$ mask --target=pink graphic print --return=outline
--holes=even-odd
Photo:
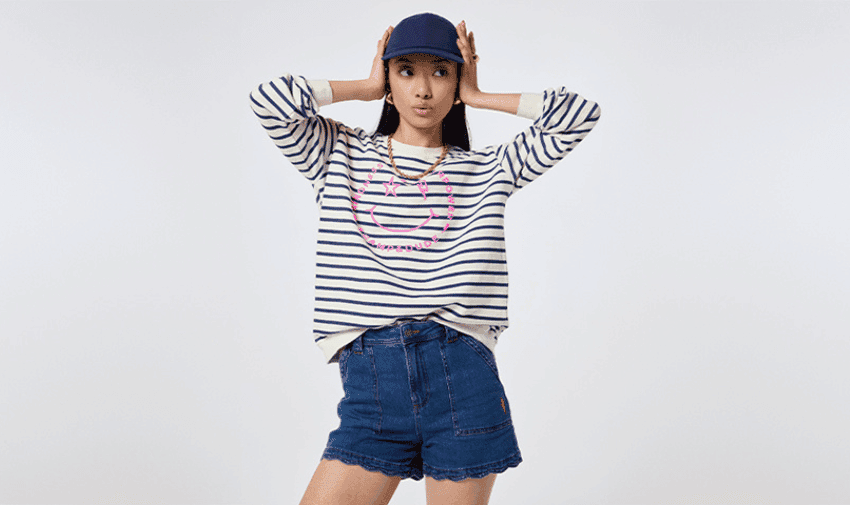
[[[440,213],[435,210],[433,206],[429,206],[429,215],[423,218],[422,222],[416,226],[405,228],[394,228],[380,223],[374,212],[379,208],[377,204],[365,211],[369,213],[372,223],[382,230],[388,232],[401,235],[402,243],[398,244],[388,244],[370,236],[367,233],[359,222],[357,212],[359,202],[368,191],[377,174],[378,169],[383,168],[384,164],[376,164],[368,175],[366,181],[358,188],[352,196],[351,207],[355,220],[358,224],[358,230],[368,244],[379,250],[400,253],[408,253],[425,248],[429,248],[440,240],[441,236],[448,230],[455,211],[453,206],[455,202],[448,176],[441,171],[435,174],[445,183],[445,192],[449,203],[445,213],[446,221],[439,233],[433,235],[427,240],[415,237],[406,237],[402,235],[415,232],[434,220],[442,217]],[[391,175],[388,182],[383,182],[383,196],[387,198],[398,198],[397,190],[401,187],[405,189],[411,188],[395,181],[395,176]],[[429,188],[427,182],[423,180],[415,184],[416,188],[421,194],[424,200],[434,205],[438,205],[435,200],[428,200]],[[370,195],[379,197],[380,193],[370,192]]]
[[[387,231],[395,233],[406,233],[411,232],[417,230],[429,222],[430,222],[433,217],[439,217],[434,211],[433,209],[429,209],[431,214],[423,223],[416,227],[407,229],[399,230],[388,228],[382,225],[378,222],[374,216],[374,211],[377,206],[378,205],[374,205],[369,211],[373,222],[381,228]]]
[[[387,183],[383,183],[384,186],[386,191],[385,196],[389,196],[390,192],[395,197],[397,197],[396,190],[396,189],[399,185],[398,183],[394,183],[394,176],[391,176],[390,181]]]

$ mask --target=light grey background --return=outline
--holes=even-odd
[[[491,504],[850,503],[850,316],[850,208],[847,145],[850,132],[850,5],[843,3],[524,2],[524,7],[438,0],[415,8],[395,2],[0,3],[0,504],[176,504],[297,503],[318,461],[342,394],[337,367],[325,365],[311,335],[313,255],[318,215],[310,186],[278,153],[250,111],[247,93],[257,84],[287,71],[316,79],[365,78],[383,29],[425,9],[468,24],[478,44],[481,88],[498,92],[537,91],[563,85],[602,104],[602,122],[572,155],[511,199],[507,213],[511,325],[496,350],[525,462],[497,478]],[[527,125],[527,120],[474,109],[469,112],[473,146],[503,142]],[[352,125],[376,127],[380,103],[331,104],[322,113]],[[424,503],[423,482],[404,481],[392,503]]]

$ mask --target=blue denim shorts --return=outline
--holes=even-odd
[[[504,472],[508,467],[516,467],[522,460],[511,419],[509,404],[499,377],[493,353],[478,340],[432,321],[415,321],[368,331],[340,351],[339,363],[344,395],[338,406],[340,427],[331,432],[322,458],[337,460],[391,476],[421,480],[424,474],[439,480],[449,479],[456,481]]]

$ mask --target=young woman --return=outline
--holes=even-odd
[[[338,407],[340,427],[333,432],[301,503],[387,504],[401,478],[425,479],[428,503],[487,504],[495,476],[522,461],[493,352],[499,335],[507,326],[507,272],[503,228],[504,207],[508,197],[552,167],[583,139],[600,118],[599,106],[561,87],[538,94],[491,94],[478,89],[475,39],[462,21],[457,27],[443,17],[428,13],[412,16],[387,29],[379,43],[368,79],[353,81],[313,81],[286,75],[257,87],[251,94],[252,107],[264,128],[289,161],[312,182],[321,216],[317,250],[314,338],[329,363],[338,362],[345,394]],[[534,120],[529,128],[502,145],[470,151],[464,106],[502,111]],[[343,100],[383,100],[384,107],[377,131],[370,133],[317,115],[319,108]]]

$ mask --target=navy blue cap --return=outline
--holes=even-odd
[[[457,34],[455,26],[447,19],[433,13],[422,13],[405,18],[394,27],[386,47],[382,59],[387,60],[395,57],[417,53],[428,54],[436,56],[460,63],[464,62],[461,52],[457,45]]]

